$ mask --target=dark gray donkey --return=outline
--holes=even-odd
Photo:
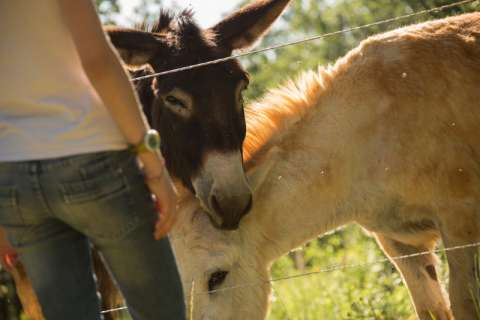
[[[173,177],[179,180],[199,198],[214,225],[223,229],[236,229],[241,219],[251,208],[252,194],[244,173],[242,161],[242,146],[246,131],[243,107],[242,91],[247,88],[249,81],[247,73],[235,59],[227,62],[140,81],[136,84],[145,112],[152,126],[159,130],[162,140],[162,152],[165,157],[168,170]],[[259,0],[238,10],[210,28],[203,30],[194,22],[190,10],[175,14],[163,11],[157,23],[150,27],[143,27],[139,30],[118,28],[106,28],[111,40],[126,63],[137,68],[143,66],[140,70],[133,72],[134,76],[150,74],[230,56],[234,50],[251,46],[265,33],[288,4],[290,0]]]

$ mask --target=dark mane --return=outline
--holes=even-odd
[[[214,33],[208,30],[202,30],[195,20],[193,10],[189,8],[176,12],[172,10],[162,9],[160,11],[158,20],[151,24],[145,22],[137,26],[136,29],[148,32],[167,35],[171,42],[176,44],[179,50],[185,49],[185,47],[192,48],[210,48],[215,47],[215,37]]]
[[[164,33],[170,31],[172,28],[172,23],[175,19],[176,15],[173,11],[165,9],[160,9],[159,19],[145,31],[157,33]]]

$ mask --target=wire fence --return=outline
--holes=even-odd
[[[415,12],[359,26],[305,38],[298,40],[279,44],[260,49],[237,54],[227,57],[204,62],[148,75],[131,79],[131,81],[137,81],[176,73],[225,62],[231,60],[252,55],[280,49],[286,47],[298,45],[347,33],[354,31],[361,30],[381,25],[388,24],[414,17],[442,11],[451,8],[468,4],[479,3],[479,0],[462,0],[454,3]],[[443,253],[458,250],[464,250],[472,248],[480,248],[480,242],[476,242],[467,244],[428,251],[424,251],[411,254],[380,259],[371,262],[367,262],[351,264],[333,265],[322,268],[320,270],[281,277],[264,280],[260,280],[217,289],[209,291],[194,292],[190,295],[201,295],[227,291],[242,288],[262,285],[316,275],[324,273],[356,268],[366,268],[380,263],[393,262],[432,254]],[[128,306],[124,306],[102,311],[102,314],[117,312],[127,310]]]
[[[476,242],[463,245],[419,252],[412,254],[380,259],[370,262],[350,264],[333,265],[325,267],[317,271],[307,272],[289,276],[274,278],[268,280],[249,283],[207,291],[195,293],[198,294],[207,294],[219,292],[260,285],[267,283],[271,283],[295,279],[325,273],[348,269],[369,267],[374,265],[391,261],[391,262],[408,259],[433,254],[451,252],[449,251],[461,250],[480,247],[480,242]]]
[[[443,11],[447,9],[477,2],[480,0],[462,0],[454,3],[415,12],[375,22],[355,27],[348,28],[337,31],[314,36],[279,44],[256,50],[249,51],[237,54],[227,57],[213,60],[160,72],[130,79],[133,82],[153,78],[176,73],[225,62],[228,61],[248,56],[276,50],[291,46],[298,45],[347,33],[359,30],[367,29],[373,27],[396,22],[410,18],[437,12]]]
[[[276,282],[291,280],[320,274],[349,269],[362,268],[366,268],[378,264],[389,262],[394,262],[407,259],[411,259],[417,257],[434,254],[452,252],[450,251],[463,250],[473,248],[480,248],[480,241],[472,243],[433,250],[427,250],[411,254],[379,259],[371,262],[368,262],[349,264],[331,265],[316,271],[301,273],[293,275],[256,281],[222,288],[208,291],[195,292],[194,295],[202,295],[228,291],[242,288],[258,286],[275,283]],[[102,311],[103,314],[127,310],[129,307],[123,306],[116,308]],[[195,281],[191,282],[195,284]]]

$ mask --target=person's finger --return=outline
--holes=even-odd
[[[175,219],[170,219],[170,220],[164,223],[159,225],[159,228],[155,230],[155,238],[158,240],[168,235],[169,231],[170,232],[174,225],[175,221]]]
[[[162,211],[159,215],[159,219],[156,224],[155,233],[155,237],[157,240],[167,235],[170,231],[174,225],[177,219],[177,215],[175,210],[174,209],[172,210],[166,210]]]
[[[151,179],[147,180],[150,190],[154,194],[156,198],[156,204],[157,210],[159,214],[158,220],[155,226],[155,230],[154,235],[156,239],[164,237],[171,229],[175,221],[176,212],[175,208],[176,200],[176,195],[170,182],[168,176],[158,179]]]
[[[159,213],[159,219],[157,224],[156,235],[158,237],[162,237],[166,235],[171,229],[175,223],[177,214],[174,206],[172,206],[166,207],[164,205]]]
[[[171,230],[175,224],[177,220],[176,214],[171,214],[173,215],[169,215],[166,217],[162,216],[162,217],[158,222],[156,226],[155,235],[156,237],[160,237],[160,238],[168,234]]]
[[[18,256],[15,252],[11,252],[11,253],[4,254],[1,258],[0,256],[0,262],[3,267],[7,270],[11,270],[14,269],[18,262]]]

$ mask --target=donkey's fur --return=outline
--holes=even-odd
[[[267,314],[270,283],[263,281],[269,278],[269,267],[275,259],[315,237],[344,224],[355,222],[372,232],[387,256],[392,257],[433,249],[440,238],[447,247],[480,241],[480,13],[473,13],[403,28],[369,38],[330,67],[304,73],[298,80],[270,93],[263,101],[246,108],[247,136],[244,147],[252,183],[256,190],[252,213],[243,220],[238,231],[224,232],[213,228],[192,197],[183,198],[181,219],[172,234],[174,246],[186,292],[191,292],[191,283],[196,283],[192,302],[194,319],[263,319]],[[447,252],[450,273],[449,300],[436,276],[437,257],[431,254],[394,262],[405,280],[419,319],[452,319],[452,313],[457,320],[476,319],[474,301],[480,302],[480,286],[475,280],[475,248]],[[206,293],[214,288],[220,291]],[[239,285],[233,289],[221,289]]]

